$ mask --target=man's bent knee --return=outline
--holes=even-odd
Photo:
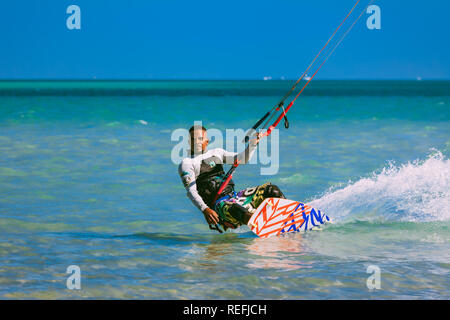
[[[269,184],[266,188],[264,193],[264,197],[267,198],[271,197],[276,198],[285,198],[285,196],[277,185]]]

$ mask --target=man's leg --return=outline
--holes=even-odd
[[[247,224],[247,223],[250,219],[252,215],[252,213],[247,209],[240,205],[236,203],[234,203],[230,205],[229,211],[230,215],[237,220],[243,224]]]
[[[235,218],[235,216],[240,217],[241,217],[241,215],[236,213],[232,214],[232,210],[234,213],[237,209],[233,209],[235,203],[231,201],[226,201],[229,199],[221,201],[220,202],[216,204],[215,209],[219,216],[220,223],[224,229],[225,231],[229,228],[234,229],[238,227],[241,223],[240,224],[240,219]]]
[[[274,185],[273,185],[269,182],[264,184],[257,187],[257,189],[255,193],[252,197],[252,199],[251,203],[252,207],[256,209],[266,198],[274,197],[275,198],[285,198],[284,194],[281,191],[278,186]]]
[[[264,198],[268,198],[272,197],[277,198],[285,198],[285,196],[277,185],[269,184],[265,187],[264,194]]]
[[[250,203],[252,210],[249,210],[242,205],[235,202],[229,201],[229,199],[216,204],[216,210],[219,214],[221,224],[225,229],[230,228],[236,228],[243,224],[247,224],[251,217],[254,211],[264,199],[272,197],[277,198],[285,198],[285,197],[277,185],[273,185],[269,182],[257,187],[245,189],[236,194],[236,198],[241,198],[241,203],[247,203],[246,196]]]
[[[234,203],[229,207],[228,211],[233,218],[237,220],[243,224],[247,224],[253,214],[246,208],[236,203]],[[271,198],[269,197],[278,198],[286,198],[278,186],[270,183],[266,183],[268,184],[263,185],[262,194],[262,199]]]

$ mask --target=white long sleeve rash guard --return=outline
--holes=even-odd
[[[240,153],[229,152],[221,148],[212,149],[202,154],[183,159],[178,168],[179,174],[184,185],[187,191],[187,195],[194,205],[203,212],[208,207],[197,191],[196,180],[199,175],[202,161],[209,158],[213,158],[217,161],[218,160],[225,164],[233,164],[236,154],[240,164],[247,164],[253,155],[257,145],[253,143],[249,143],[247,149]]]

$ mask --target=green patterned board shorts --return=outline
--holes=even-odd
[[[247,188],[237,192],[234,191],[228,195],[218,199],[215,203],[215,211],[219,214],[220,223],[225,229],[230,228],[236,228],[242,225],[242,223],[229,214],[229,210],[233,203],[239,204],[245,208],[251,213],[253,213],[263,201],[265,199],[264,194],[267,186],[272,184],[269,182],[259,186]]]

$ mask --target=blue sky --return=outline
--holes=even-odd
[[[0,16],[1,43],[0,48],[0,79],[132,79],[259,79],[265,77],[293,79],[299,76],[357,0],[338,0],[305,1],[285,0],[261,1],[229,0],[225,1],[133,0],[124,1],[102,0],[58,0],[22,1],[3,1]],[[447,21],[450,10],[450,2],[442,0],[416,1],[380,0],[375,2],[381,9],[381,30],[370,30],[366,27],[367,13],[363,16],[318,74],[316,79],[431,79],[450,79],[450,46]],[[76,3],[81,9],[81,30],[68,30],[66,26],[66,7]],[[359,13],[367,0],[356,9]]]

